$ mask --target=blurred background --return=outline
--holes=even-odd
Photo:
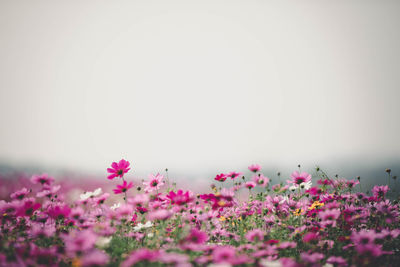
[[[133,168],[129,175],[145,179],[148,173],[162,172],[168,167],[170,178],[192,185],[208,185],[217,173],[232,171],[245,171],[251,163],[261,164],[265,174],[274,179],[279,170],[284,179],[301,164],[302,169],[311,172],[317,164],[331,175],[337,174],[350,179],[360,175],[367,185],[388,183],[385,168],[391,168],[394,174],[400,174],[400,105],[400,1],[218,1],[26,1],[2,0],[0,5],[0,174],[5,177],[16,172],[47,172],[54,176],[106,178],[106,167],[122,158],[129,160]]]

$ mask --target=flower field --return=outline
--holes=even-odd
[[[6,194],[0,202],[1,227],[0,242],[0,266],[232,266],[400,266],[400,217],[398,200],[386,197],[391,190],[388,185],[376,185],[366,194],[360,192],[360,181],[329,176],[317,167],[318,178],[298,169],[287,178],[281,177],[281,182],[273,184],[257,164],[249,166],[247,173],[233,172],[218,174],[210,180],[211,187],[208,191],[196,194],[184,188],[177,188],[167,174],[150,174],[147,179],[141,181],[129,178],[131,172],[130,163],[124,159],[111,164],[104,178],[105,185],[87,190],[59,183],[46,174],[36,175],[20,181],[1,182],[2,192]],[[389,180],[394,176],[387,170]]]

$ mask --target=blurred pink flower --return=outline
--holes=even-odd
[[[47,184],[45,185],[50,185],[54,182],[54,178],[53,178],[49,176],[45,173],[41,175],[34,175],[31,177],[31,181],[33,184],[37,184],[40,183],[42,185]]]
[[[258,164],[253,164],[249,166],[248,169],[253,172],[257,172],[261,170],[261,166]]]
[[[155,175],[151,174],[149,176],[149,181],[143,183],[146,187],[145,186],[145,191],[148,192],[152,192],[157,190],[161,188],[164,184],[163,178],[165,178],[160,174],[159,173]]]
[[[124,180],[122,185],[117,185],[117,188],[113,190],[115,194],[119,194],[127,192],[129,189],[133,187],[133,183],[131,181],[129,184],[125,181]]]
[[[243,174],[240,172],[235,172],[233,171],[228,173],[227,172],[226,176],[231,178],[232,180],[235,179],[241,175]]]

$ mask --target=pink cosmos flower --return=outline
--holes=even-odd
[[[327,263],[331,264],[335,266],[342,267],[344,267],[348,265],[345,259],[339,256],[332,256],[327,259]]]
[[[65,244],[66,250],[69,252],[81,252],[86,251],[92,248],[93,248],[97,238],[96,234],[93,233],[92,230],[84,230],[82,231],[74,230],[67,234],[63,236],[63,237]]]
[[[249,181],[245,183],[245,187],[249,189],[251,189],[255,187],[256,185],[257,184],[253,181]]]
[[[225,246],[218,246],[213,250],[212,255],[214,262],[219,263],[230,263],[230,262],[235,256],[235,248],[229,245]]]
[[[243,174],[241,172],[237,172],[231,171],[233,172],[228,172],[230,173],[226,174],[226,176],[231,178],[232,180],[235,179],[241,175]]]
[[[375,197],[379,199],[380,198],[384,198],[389,189],[390,188],[386,185],[384,186],[374,186],[372,190],[372,192],[374,196]]]
[[[133,187],[133,183],[131,181],[129,184],[125,181],[124,180],[122,185],[117,185],[117,188],[113,190],[115,194],[119,194],[127,192],[129,189]]]
[[[328,226],[335,227],[336,225],[336,221],[339,217],[341,213],[339,209],[332,209],[330,210],[325,210],[318,213],[318,216],[322,219],[321,224],[321,225],[325,227]]]
[[[16,199],[21,200],[30,193],[30,191],[24,187],[23,189],[22,187],[22,189],[15,192],[10,195],[10,196],[12,199]]]
[[[217,176],[213,179],[220,182],[224,182],[227,178],[227,175],[222,173],[217,175],[215,175]]]
[[[313,253],[308,253],[304,252],[300,255],[302,260],[308,263],[316,263],[320,261],[324,258],[324,255],[320,253],[317,252]]]
[[[306,172],[302,172],[301,175],[298,171],[294,171],[291,175],[292,180],[289,180],[286,182],[294,184],[299,185],[302,183],[306,183],[310,181],[311,181],[311,175]]]
[[[136,263],[146,261],[150,262],[158,260],[159,256],[160,256],[160,252],[156,250],[154,251],[150,250],[146,248],[141,248],[137,250],[131,253],[131,254],[121,265],[121,267],[127,267],[134,266]]]
[[[80,264],[81,262],[82,266],[104,266],[108,263],[109,259],[109,256],[103,251],[98,249],[94,249],[86,254],[80,259]]]
[[[160,189],[164,184],[163,177],[164,179],[163,175],[159,174],[154,175],[152,174],[149,175],[149,181],[143,183],[146,187],[145,186],[145,190],[148,194],[148,192],[152,192]]]
[[[168,210],[162,209],[160,209],[149,213],[147,218],[152,221],[155,220],[165,220],[171,217],[173,213]]]
[[[192,228],[189,234],[186,238],[185,240],[188,242],[198,244],[203,244],[208,240],[208,236],[206,233],[195,228]]]
[[[254,181],[258,186],[265,187],[267,186],[270,180],[269,178],[264,176],[265,175],[260,174],[258,175],[253,175],[252,180],[253,181]]]
[[[45,173],[41,175],[34,175],[31,177],[31,181],[33,184],[37,184],[40,183],[41,185],[45,185],[45,184],[49,186],[54,182],[54,178],[47,176],[49,175]]]
[[[110,175],[106,178],[110,179],[110,180],[115,178],[116,177],[121,177],[121,179],[124,175],[126,173],[131,169],[127,167],[131,166],[130,165],[129,161],[127,161],[123,159],[122,159],[118,162],[120,163],[114,162],[112,163],[111,168],[107,168],[107,171]]]
[[[183,190],[178,190],[177,193],[170,191],[168,195],[166,195],[166,196],[169,200],[170,198],[171,204],[183,205],[193,200],[192,193],[189,191],[185,191],[187,192],[183,193]]]
[[[252,230],[247,233],[246,233],[245,237],[248,241],[253,242],[262,241],[264,238],[265,232],[261,230],[257,228],[257,229]]]
[[[251,165],[247,168],[251,171],[256,173],[257,172],[261,170],[261,166],[257,164],[253,164]]]

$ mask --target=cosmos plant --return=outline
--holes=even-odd
[[[34,175],[29,179],[14,179],[2,184],[2,190],[8,192],[8,196],[0,201],[1,228],[0,239],[0,266],[204,266],[397,266],[400,261],[400,214],[395,192],[387,185],[375,185],[368,194],[356,191],[361,187],[360,178],[349,180],[337,177],[331,177],[317,167],[314,177],[310,173],[294,171],[284,183],[281,176],[269,178],[258,164],[249,165],[247,172],[231,171],[218,174],[210,178],[211,190],[198,194],[170,183],[162,173],[150,174],[147,179],[141,181],[131,178],[131,164],[123,159],[118,162],[113,162],[107,170],[102,187],[94,187],[90,190],[83,190],[84,182],[71,187],[65,186],[46,174]],[[73,193],[80,190],[80,194]]]

